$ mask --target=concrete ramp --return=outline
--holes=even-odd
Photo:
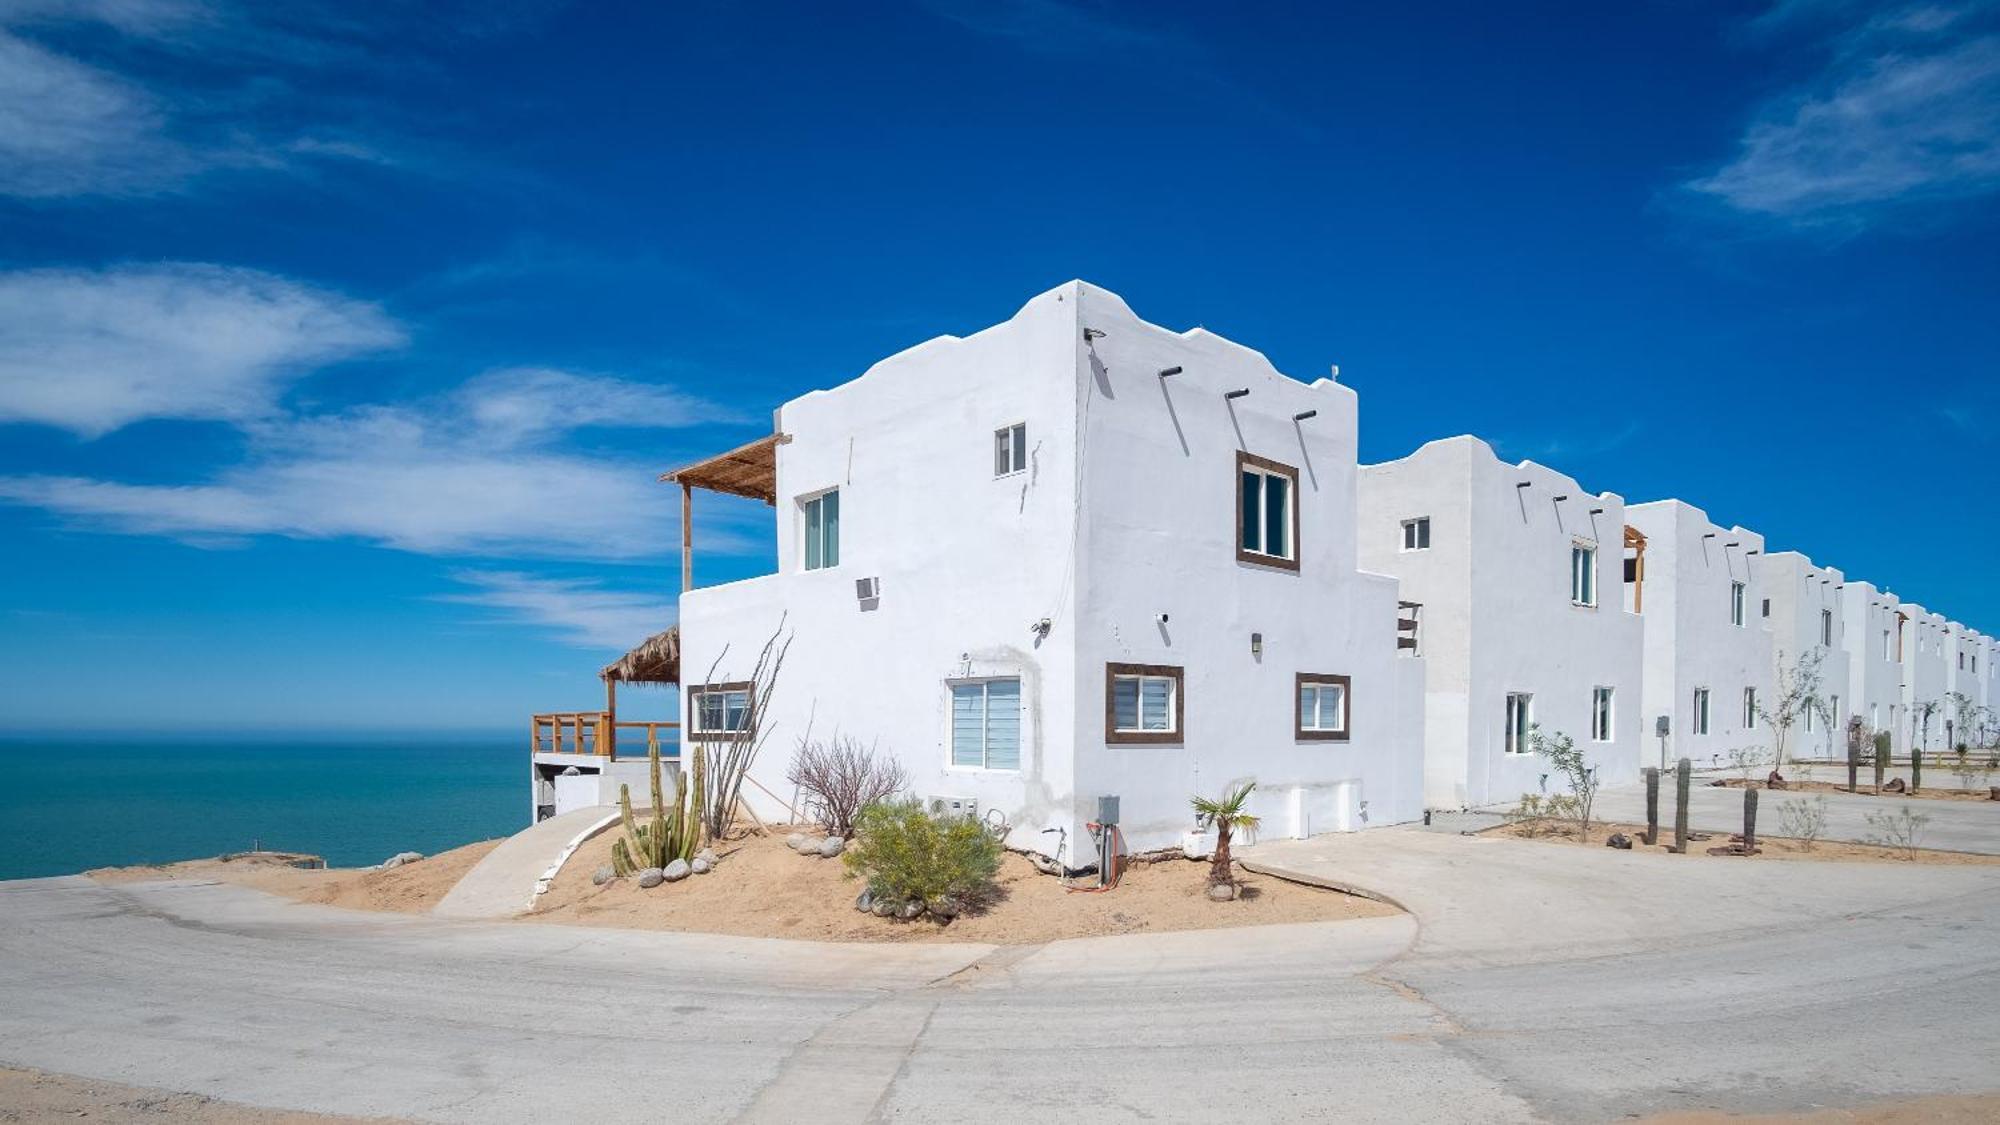
[[[538,893],[582,842],[618,821],[619,811],[611,806],[592,806],[553,816],[508,838],[471,869],[432,910],[436,916],[467,919],[509,918],[531,908]]]

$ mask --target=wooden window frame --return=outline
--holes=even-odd
[[[757,703],[754,684],[748,680],[690,685],[685,691],[687,714],[684,730],[689,739],[705,741],[734,736],[755,728]],[[712,693],[718,694],[739,691],[746,693],[745,727],[741,730],[707,730],[700,727],[698,702],[701,696]]]
[[[1236,499],[1235,543],[1237,562],[1293,572],[1300,571],[1301,546],[1299,472],[1296,467],[1238,450],[1232,484]],[[1269,474],[1284,476],[1288,478],[1289,510],[1289,544],[1292,554],[1290,558],[1251,551],[1243,547],[1243,533],[1245,525],[1242,479],[1245,468],[1254,468]]]
[[[1342,674],[1314,674],[1301,672],[1296,674],[1293,694],[1295,739],[1301,741],[1350,741],[1353,718],[1351,676]],[[1342,690],[1342,727],[1338,730],[1311,729],[1303,726],[1303,688],[1309,685],[1338,685]]]
[[[1184,667],[1176,666],[1121,663],[1106,663],[1104,688],[1105,742],[1114,745],[1178,745],[1184,743],[1185,683]],[[1115,683],[1120,676],[1170,678],[1174,681],[1173,729],[1169,731],[1125,731],[1117,728],[1115,709]],[[1143,721],[1143,698],[1140,705]]]

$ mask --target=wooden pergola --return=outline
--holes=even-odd
[[[599,750],[600,754],[616,758],[617,717],[616,706],[618,684],[625,683],[678,686],[680,679],[680,636],[677,624],[652,636],[617,660],[605,666],[599,674],[606,687],[606,708],[600,736],[604,743]]]
[[[692,541],[691,496],[694,487],[728,495],[762,500],[775,508],[776,498],[776,447],[792,440],[788,434],[774,433],[723,453],[661,475],[660,481],[679,484],[682,496],[681,514],[682,532],[682,592],[692,589]]]
[[[1645,572],[1645,554],[1648,538],[1634,526],[1625,525],[1623,535],[1624,548],[1634,551],[1629,579],[1634,586],[1634,596],[1633,613],[1643,612],[1643,587]]]

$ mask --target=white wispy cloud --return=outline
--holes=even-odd
[[[188,176],[203,163],[199,157],[165,135],[165,113],[152,94],[122,78],[0,30],[0,193],[33,198],[146,192]]]
[[[93,437],[144,418],[249,420],[270,416],[287,383],[313,367],[402,344],[404,331],[378,306],[263,272],[204,264],[170,263],[91,270],[39,269],[0,273],[0,421],[38,422]]]
[[[1859,223],[1893,205],[1961,199],[2000,191],[2000,37],[1990,32],[1992,3],[1952,5],[1915,4],[1884,10],[1856,10],[1844,5],[1790,3],[1772,10],[1757,26],[1761,38],[1817,30],[1816,48],[1827,60],[1815,77],[1758,108],[1743,133],[1735,156],[1715,170],[1685,183],[1687,191],[1740,213],[1782,220],[1792,224]]]
[[[596,582],[552,578],[516,571],[461,570],[452,574],[453,579],[471,588],[468,593],[445,596],[447,602],[485,607],[500,612],[508,622],[551,630],[569,644],[612,651],[623,650],[676,621],[676,602],[657,594],[608,589]]]

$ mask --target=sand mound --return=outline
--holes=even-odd
[[[122,883],[163,879],[230,882],[305,902],[349,908],[407,913],[427,913],[482,858],[501,842],[492,840],[471,844],[388,870],[358,869],[303,870],[290,866],[285,857],[271,852],[168,864],[98,869],[85,873],[103,883]]]

